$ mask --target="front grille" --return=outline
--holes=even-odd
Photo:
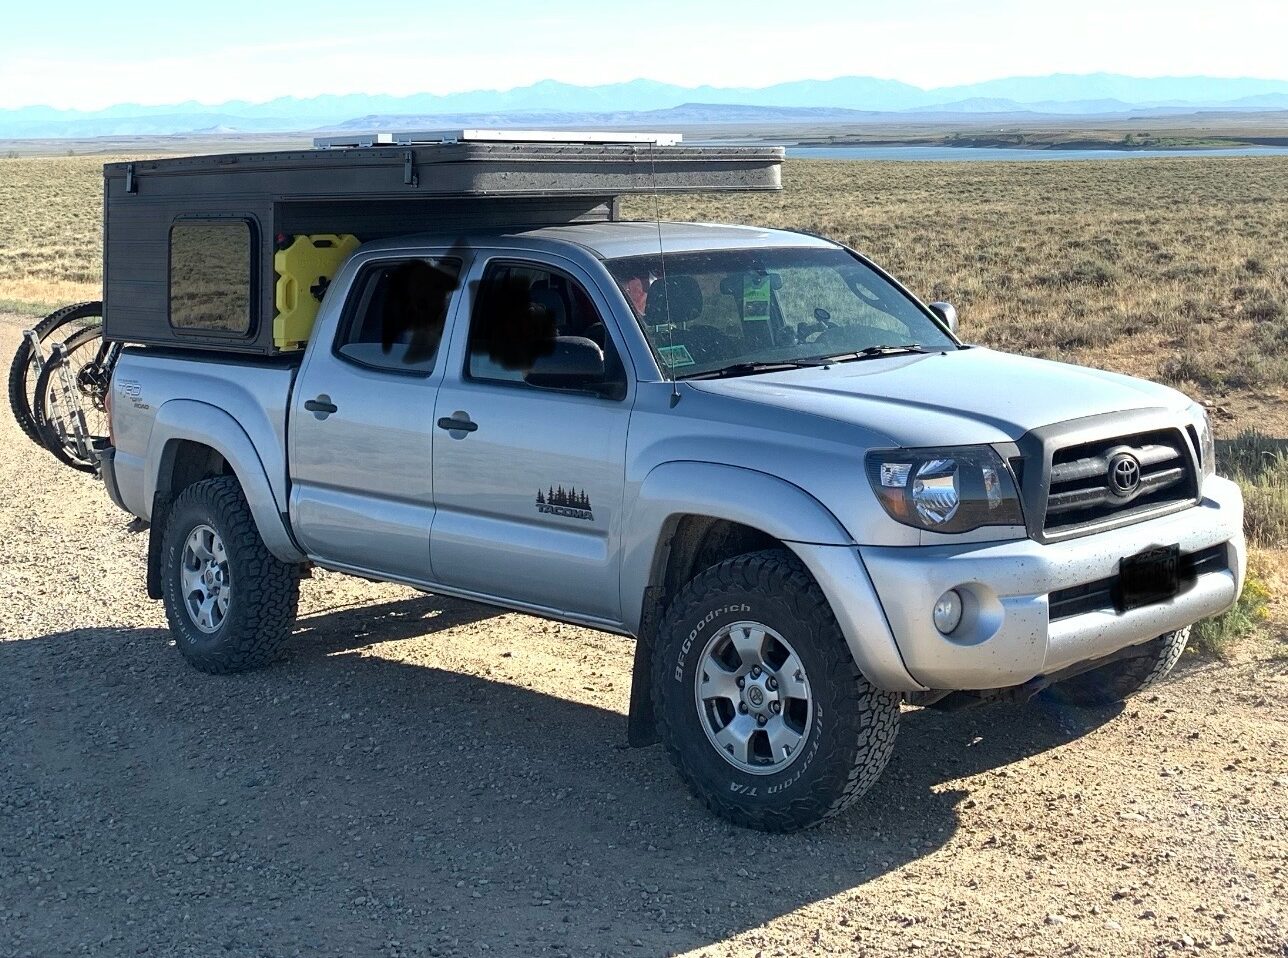
[[[1189,444],[1179,430],[1165,429],[1121,437],[1083,443],[1059,449],[1053,454],[1044,526],[1046,532],[1064,532],[1083,526],[1117,525],[1172,504],[1197,500],[1197,483]],[[1123,489],[1124,478],[1119,477],[1120,484],[1116,489],[1114,472],[1136,470],[1136,483],[1128,492]]]
[[[1094,611],[1109,611],[1115,609],[1115,597],[1119,576],[1115,575],[1110,577],[1053,592],[1049,596],[1049,618],[1054,621]],[[1183,588],[1205,574],[1229,569],[1227,545],[1223,543],[1181,557],[1179,570]]]

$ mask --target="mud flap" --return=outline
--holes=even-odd
[[[645,747],[658,743],[659,739],[656,725],[651,686],[653,645],[661,607],[662,589],[651,586],[645,590],[644,609],[639,636],[636,641],[633,665],[627,728],[627,742],[629,747],[636,748]]]
[[[163,536],[171,505],[171,498],[158,492],[154,498],[149,529],[148,551],[146,561],[146,587],[149,598],[156,600],[162,600],[161,575],[161,558]]]

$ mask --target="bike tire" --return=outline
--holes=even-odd
[[[30,344],[24,336],[10,367],[8,385],[9,401],[14,419],[27,437],[37,444],[44,444],[35,423],[32,399],[35,394],[35,378],[32,373]],[[34,328],[38,338],[42,343],[60,328],[70,323],[102,317],[102,302],[90,301],[64,307],[43,318]]]
[[[81,459],[63,440],[63,436],[55,426],[48,405],[51,390],[54,386],[54,377],[58,372],[60,361],[51,359],[44,367],[37,379],[34,392],[33,421],[41,444],[61,462],[79,471],[97,473],[97,461]],[[101,331],[96,326],[76,331],[64,342],[69,354],[89,342],[101,338]],[[96,441],[106,437],[87,436],[91,451],[96,445]]]

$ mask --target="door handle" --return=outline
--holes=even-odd
[[[462,412],[456,412],[453,417],[442,417],[436,422],[439,428],[452,432],[463,432],[470,433],[478,430],[478,425],[469,419],[468,415]]]
[[[330,401],[330,397],[325,394],[321,394],[316,398],[305,401],[304,408],[308,411],[313,412],[317,418],[322,419],[338,411],[338,407]]]

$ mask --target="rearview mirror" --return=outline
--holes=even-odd
[[[955,335],[958,329],[958,314],[956,309],[951,303],[940,301],[929,303],[929,308],[941,318],[948,327],[951,332]]]
[[[554,348],[549,354],[538,357],[524,376],[524,381],[533,386],[556,388],[594,387],[602,383],[605,377],[605,360],[603,351],[595,342],[585,337],[559,336],[554,339]]]

